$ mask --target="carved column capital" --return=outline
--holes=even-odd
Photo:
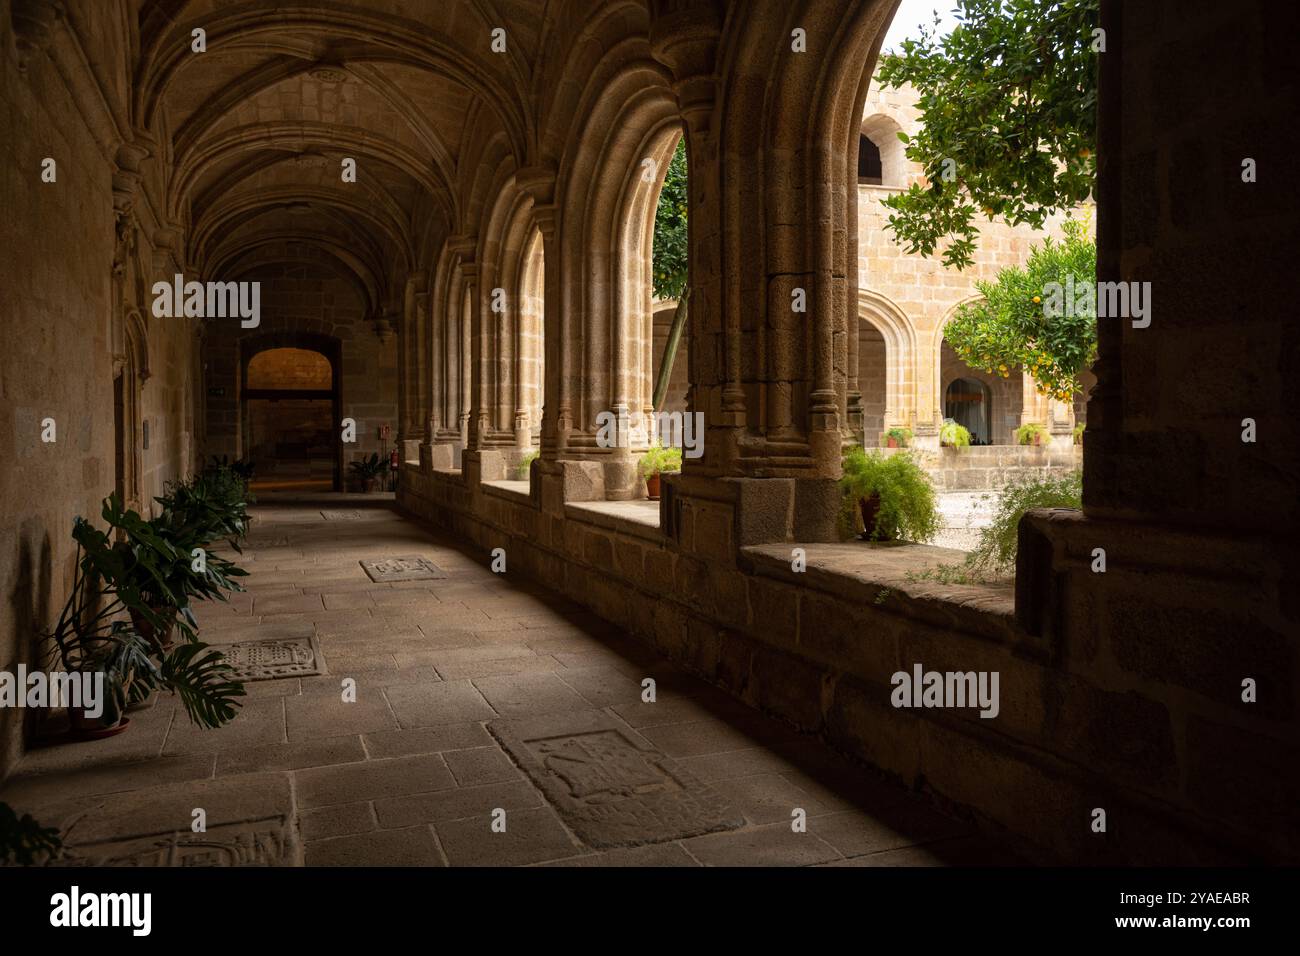
[[[477,248],[477,236],[459,234],[450,236],[446,239],[446,246],[451,253],[460,256],[464,262],[472,262]]]
[[[515,179],[519,187],[532,198],[535,204],[546,206],[554,203],[557,176],[555,168],[549,164],[521,168],[516,172]]]

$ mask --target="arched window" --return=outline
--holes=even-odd
[[[860,134],[859,139],[858,164],[858,184],[882,185],[882,162],[880,150],[874,142],[864,134]]]
[[[898,137],[901,126],[890,116],[876,113],[866,117],[860,125],[858,163],[858,182],[863,185],[879,185],[891,188],[904,188],[907,184],[907,163],[904,144]]]

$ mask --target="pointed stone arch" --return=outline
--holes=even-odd
[[[877,331],[883,340],[885,353],[884,386],[884,403],[880,414],[882,431],[894,426],[907,426],[915,421],[916,410],[914,398],[916,377],[917,345],[917,334],[913,323],[893,300],[882,294],[869,289],[858,288],[858,314],[859,336],[864,323]],[[872,446],[880,435],[862,434],[862,440],[868,447]],[[856,377],[857,370],[851,370]]]

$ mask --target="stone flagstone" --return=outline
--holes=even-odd
[[[488,728],[546,796],[566,824],[590,847],[605,848],[661,842],[743,826],[745,821],[720,793],[639,739],[630,728],[604,713],[590,711],[489,723]]]
[[[322,673],[320,653],[314,636],[239,642],[222,646],[226,662],[233,668],[235,679],[246,682],[281,678],[318,675]]]
[[[380,559],[361,560],[360,564],[372,581],[379,583],[420,580],[435,580],[447,578],[447,574],[426,558],[419,556],[405,556]]]

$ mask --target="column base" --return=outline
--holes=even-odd
[[[733,560],[736,547],[779,542],[836,542],[840,495],[838,480],[827,478],[796,478],[696,477],[684,474],[665,476],[662,488],[661,527],[665,534],[675,539],[683,550],[721,556],[725,551]]]

